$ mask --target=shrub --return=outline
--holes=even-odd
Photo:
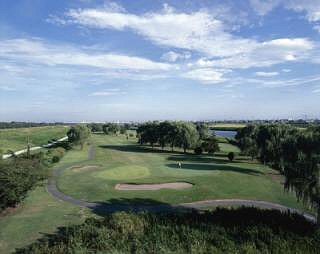
[[[235,156],[234,152],[229,152],[228,155],[228,159],[232,162],[233,161]]]
[[[194,149],[194,153],[197,155],[201,155],[203,151],[201,147],[197,147]]]
[[[24,200],[28,192],[36,187],[39,182],[43,180],[47,177],[47,170],[42,165],[40,160],[36,157],[34,158],[16,158],[13,160],[7,161],[0,164],[0,210],[4,209],[8,207],[14,207],[23,200]]]
[[[219,209],[210,212],[170,213],[138,213],[140,214],[122,212],[105,215],[103,219],[89,218],[83,224],[61,228],[56,234],[47,236],[27,247],[16,251],[18,253],[121,253],[224,253],[319,253],[320,244],[319,235],[316,230],[316,226],[301,216],[293,214],[284,213],[274,210],[261,210],[254,208],[240,208],[236,209]]]
[[[56,163],[60,161],[60,157],[55,155],[55,156],[52,157],[52,163]]]

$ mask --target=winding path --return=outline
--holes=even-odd
[[[53,176],[48,180],[47,189],[50,194],[58,199],[72,204],[78,206],[88,208],[101,213],[109,213],[119,211],[148,211],[153,212],[170,211],[188,209],[198,209],[212,207],[216,207],[241,206],[256,207],[264,209],[275,209],[283,212],[288,211],[299,214],[311,221],[315,222],[316,218],[312,215],[293,208],[274,203],[267,201],[256,200],[236,199],[205,200],[188,203],[183,203],[174,205],[164,204],[145,205],[137,204],[122,204],[98,202],[89,202],[71,197],[58,190],[56,182],[57,176],[67,169],[74,166],[88,161],[87,160],[76,163],[68,164],[53,170]],[[95,156],[95,146],[91,145],[88,152],[88,160],[92,160]]]

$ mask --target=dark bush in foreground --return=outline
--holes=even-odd
[[[0,211],[8,207],[14,207],[23,200],[24,200],[27,195],[28,191],[33,189],[43,180],[47,178],[48,173],[46,168],[41,163],[38,158],[15,158],[15,159],[0,163]]]
[[[57,233],[46,237],[24,249],[20,249],[15,253],[287,253],[319,253],[320,245],[320,232],[316,230],[315,225],[300,216],[292,214],[283,214],[277,211],[265,211],[252,208],[241,208],[235,210],[221,209],[211,212],[199,212],[172,214],[155,214],[145,213],[137,214],[121,212],[108,215],[103,219],[88,219],[81,225],[60,228]]]

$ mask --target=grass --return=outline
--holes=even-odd
[[[48,234],[51,234],[57,231],[58,227],[82,223],[86,218],[93,215],[88,209],[83,209],[65,202],[57,200],[49,194],[44,186],[39,186],[38,188],[30,192],[26,200],[16,209],[9,214],[0,218],[0,253],[9,253],[30,243]],[[77,148],[68,152],[62,160],[57,166],[73,163],[79,161],[83,161],[87,159],[87,145],[82,152]]]
[[[180,150],[176,152],[163,151],[153,151],[149,148],[137,145],[135,137],[128,140],[124,136],[96,135],[91,136],[96,148],[96,158],[87,162],[88,148],[87,144],[83,150],[76,148],[68,152],[56,166],[69,165],[76,163],[83,165],[98,165],[97,169],[89,170],[67,170],[58,180],[58,186],[63,192],[84,200],[109,202],[128,203],[135,201],[154,203],[177,203],[219,198],[243,198],[267,200],[298,208],[304,208],[296,200],[292,194],[284,193],[280,183],[281,177],[274,177],[275,172],[269,168],[240,156],[236,147],[226,143],[220,144],[221,151],[213,157],[206,155],[197,156],[192,154],[184,155]],[[15,249],[22,247],[45,235],[55,233],[59,227],[83,222],[85,218],[94,214],[90,211],[77,207],[63,201],[59,201],[48,194],[45,188],[42,186],[31,192],[28,197],[19,208],[4,217],[0,217],[0,253],[9,253]],[[114,189],[115,184],[122,182],[143,183],[153,183],[172,182],[175,181],[184,181],[196,184],[191,189],[177,190],[142,191],[118,191]],[[236,153],[236,160],[231,163],[227,160],[226,155],[230,150]],[[177,168],[177,161],[182,163],[182,169]]]
[[[279,179],[272,178],[273,170],[239,155],[239,149],[233,145],[222,143],[220,145],[221,151],[214,156],[203,155],[199,156],[190,154],[185,155],[180,152],[173,152],[157,150],[153,151],[149,148],[136,145],[134,138],[128,141],[123,136],[93,135],[92,140],[96,145],[96,158],[86,164],[96,165],[100,166],[96,170],[78,171],[67,170],[58,178],[58,186],[60,190],[76,198],[91,201],[107,202],[113,199],[146,199],[158,202],[174,204],[208,199],[241,198],[270,201],[302,209],[302,204],[297,203],[293,194],[285,193]],[[175,182],[177,181],[185,181],[195,184],[191,189],[177,190],[142,191],[123,191],[115,190],[114,186],[118,183],[154,183]],[[236,158],[234,162],[229,162],[226,156],[231,151],[236,153]],[[177,167],[178,162],[182,162],[182,169]]]
[[[236,131],[246,126],[246,124],[234,123],[215,123],[217,124],[213,124],[209,126],[210,129],[217,130],[232,130]]]
[[[0,218],[0,253],[10,253],[16,248],[22,247],[42,237],[46,234],[54,233],[58,227],[68,225],[82,223],[88,216],[90,212],[85,209],[80,209],[70,204],[63,202],[57,200],[47,193],[44,187],[42,186],[31,192],[25,202],[11,214],[4,217]]]
[[[6,129],[0,129],[0,149],[4,152],[10,150],[15,151],[20,150],[26,148],[27,143],[29,138],[31,145],[34,146],[46,144],[49,140],[53,139],[57,139],[62,137],[66,135],[68,128],[67,126],[48,126],[44,127],[34,127],[28,128]]]

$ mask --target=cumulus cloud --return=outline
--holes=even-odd
[[[250,48],[255,47],[256,41],[235,36],[225,30],[228,30],[223,22],[211,15],[205,10],[189,13],[177,12],[173,9],[167,6],[161,12],[152,12],[139,15],[102,8],[90,9],[71,9],[66,13],[67,21],[87,27],[102,29],[111,29],[123,31],[130,30],[140,35],[156,44],[201,52],[213,56],[228,56],[248,51]]]
[[[226,25],[222,21],[211,15],[205,10],[189,13],[179,12],[167,6],[159,12],[153,12],[137,15],[122,11],[117,11],[102,8],[90,9],[72,9],[67,12],[66,16],[69,22],[92,28],[103,29],[110,29],[123,31],[128,30],[132,31],[157,44],[180,49],[194,51],[203,55],[205,57],[200,58],[197,64],[203,67],[236,68],[265,67],[284,62],[306,60],[314,46],[315,43],[306,38],[282,38],[266,41],[261,41],[251,38],[245,38],[233,35]],[[189,58],[189,55],[170,51],[162,56],[162,59],[171,62]],[[263,5],[268,10],[279,1],[264,1]],[[254,0],[253,4],[259,5],[259,0]]]

